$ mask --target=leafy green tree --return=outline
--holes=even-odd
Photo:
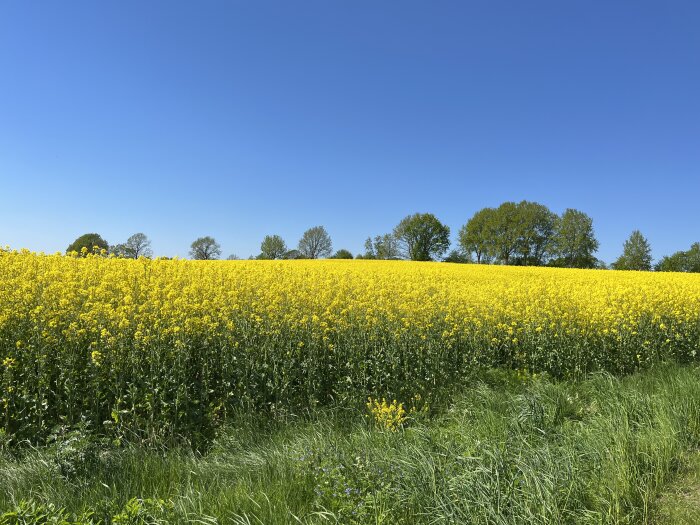
[[[393,234],[398,243],[400,249],[405,257],[415,261],[429,261],[441,257],[449,248],[449,239],[450,231],[449,227],[441,223],[432,213],[417,213],[406,217],[396,226]]]
[[[332,252],[332,242],[329,235],[323,226],[316,226],[307,230],[303,235],[298,244],[298,250],[304,258],[313,259],[321,258],[330,256]]]
[[[489,255],[505,265],[511,264],[511,260],[519,246],[521,234],[519,221],[520,221],[518,204],[512,202],[505,202],[495,209],[490,221],[487,224],[487,234],[490,239],[489,248]]]
[[[259,257],[261,259],[282,259],[288,250],[285,242],[280,235],[266,235],[261,244],[261,253]]]
[[[240,256],[239,258],[238,255],[234,254],[230,254],[227,258],[227,260],[240,260]]]
[[[612,268],[618,270],[626,270],[647,271],[651,270],[651,247],[647,240],[639,230],[635,230],[624,243],[623,248],[623,254],[612,264]]]
[[[693,243],[688,251],[680,251],[668,256],[663,257],[657,264],[655,268],[658,271],[689,272],[700,273],[700,243]]]
[[[594,254],[600,245],[595,237],[592,220],[588,215],[583,212],[573,209],[567,209],[558,220],[555,227],[553,238],[553,251],[555,257],[551,264],[557,266],[576,268],[594,268],[599,263]]]
[[[493,252],[492,244],[494,242],[491,231],[491,226],[496,210],[492,208],[483,208],[475,213],[473,217],[460,229],[458,236],[458,242],[462,250],[467,253],[475,253],[477,265],[483,262],[488,262],[489,254]]]
[[[391,260],[400,258],[400,252],[397,239],[395,237],[391,232],[387,234],[374,236],[374,239],[368,238],[365,242],[365,253],[364,258],[369,259]]]
[[[190,256],[196,260],[211,260],[218,259],[221,254],[221,247],[215,240],[215,239],[209,236],[197,238],[191,245]]]
[[[352,254],[349,250],[345,249],[340,249],[334,253],[331,258],[336,259],[353,259],[353,255]]]
[[[522,201],[516,205],[516,229],[518,236],[515,252],[515,263],[523,265],[542,265],[546,263],[554,248],[554,232],[559,218],[545,206],[536,202]]]
[[[488,262],[495,260],[504,264],[533,265],[542,265],[548,260],[553,250],[553,237],[558,217],[545,206],[536,202],[522,201],[518,203],[512,202],[504,202],[497,208],[485,208],[478,211],[460,230],[458,239],[462,250],[475,255],[477,263]]]
[[[687,272],[696,273],[700,273],[700,243],[696,242],[697,243],[693,243],[688,251],[684,252],[684,260],[683,271]]]
[[[294,249],[287,251],[284,255],[283,259],[291,260],[298,259],[303,259],[305,258],[302,253],[298,250]]]
[[[126,258],[136,259],[142,256],[148,258],[152,257],[151,242],[145,234],[141,233],[136,233],[128,238],[125,243],[114,246],[110,251],[116,255]]]
[[[82,256],[86,255],[88,253],[93,253],[96,246],[100,250],[109,250],[109,245],[107,241],[102,238],[98,233],[87,233],[79,237],[68,246],[65,253],[76,252]]]

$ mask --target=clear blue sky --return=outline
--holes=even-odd
[[[96,231],[114,244],[141,230],[151,237],[156,254],[186,256],[192,239],[211,234],[221,243],[224,254],[254,255],[264,234],[278,233],[292,246],[308,226],[325,224],[337,248],[360,250],[366,237],[389,231],[403,216],[417,211],[434,213],[455,232],[477,209],[510,200],[536,200],[559,213],[569,206],[591,214],[601,246],[598,256],[610,263],[631,231],[638,228],[651,242],[655,259],[700,239],[700,1],[685,1],[367,1],[56,1],[3,0],[0,4],[0,244],[51,252],[64,249],[79,234]]]

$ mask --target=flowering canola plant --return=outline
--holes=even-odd
[[[72,257],[0,249],[0,426],[7,434],[33,439],[47,434],[56,425],[85,421],[120,435],[205,437],[232,411],[285,411],[339,403],[357,405],[369,395],[408,399],[417,394],[428,400],[479,366],[501,366],[568,377],[602,369],[623,374],[665,358],[694,360],[700,349],[700,275],[382,261],[242,261],[130,260],[98,256]]]

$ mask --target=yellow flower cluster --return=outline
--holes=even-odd
[[[366,406],[375,424],[382,429],[392,431],[399,431],[404,425],[408,419],[408,415],[402,403],[398,403],[395,399],[390,404],[383,397],[381,401],[369,397]]]
[[[83,258],[0,250],[0,375],[5,411],[0,427],[12,432],[40,433],[53,422],[88,416],[100,424],[116,411],[122,424],[144,432],[149,425],[187,434],[190,428],[204,428],[216,409],[217,418],[229,408],[271,409],[364,399],[371,393],[408,398],[417,392],[429,395],[475,366],[505,366],[566,376],[601,369],[624,373],[662,358],[694,359],[700,347],[700,275],[377,261],[240,261],[126,260],[90,254]]]

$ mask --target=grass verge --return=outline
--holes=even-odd
[[[375,427],[363,414],[321,413],[302,419],[274,423],[240,420],[221,432],[211,449],[201,455],[186,449],[160,450],[138,446],[112,446],[101,444],[80,428],[58,435],[53,445],[42,449],[4,450],[0,462],[0,524],[33,523],[179,523],[287,524],[292,523],[463,524],[619,524],[648,523],[676,505],[664,488],[684,466],[688,473],[687,453],[700,445],[700,374],[698,368],[667,365],[621,379],[601,373],[579,382],[557,382],[544,378],[522,377],[510,372],[492,371],[464,390],[437,416],[417,415],[396,432]]]
[[[697,525],[700,521],[700,451],[695,451],[688,454],[680,466],[678,478],[664,489],[657,503],[654,524],[659,525]]]

